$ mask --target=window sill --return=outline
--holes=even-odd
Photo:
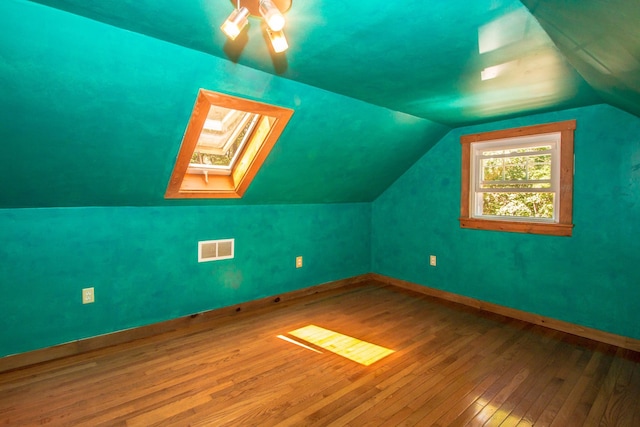
[[[522,222],[514,221],[509,221],[489,220],[473,218],[460,218],[460,227],[473,229],[523,233],[549,235],[569,237],[572,235],[573,224],[545,223]]]

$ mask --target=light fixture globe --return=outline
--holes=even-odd
[[[285,25],[285,20],[284,13],[290,9],[293,0],[230,0],[234,6],[234,10],[221,27],[222,31],[233,41],[247,24],[249,16],[260,17],[265,21],[265,29],[275,53],[281,53],[288,49],[288,43],[282,31]]]
[[[223,32],[232,40],[234,41],[248,23],[249,10],[245,7],[234,10],[220,27]]]
[[[276,53],[281,53],[288,49],[288,43],[283,31],[274,31],[268,28],[266,30],[274,51]]]
[[[285,19],[282,13],[274,4],[271,0],[260,0],[259,6],[259,10],[261,15],[264,19],[269,28],[274,31],[281,31],[284,27],[285,23]]]

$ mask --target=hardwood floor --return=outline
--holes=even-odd
[[[640,426],[640,353],[593,341],[399,289],[371,284],[328,292],[279,305],[274,309],[240,314],[227,321],[199,325],[187,329],[0,374],[0,423],[13,426],[26,425],[148,426],[162,425],[195,426],[459,426],[463,425],[512,426]],[[316,325],[396,351],[367,367],[308,342],[307,349],[277,337],[308,325]]]

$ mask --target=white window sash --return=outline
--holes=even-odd
[[[470,198],[471,216],[477,218],[526,221],[537,222],[557,222],[559,205],[560,147],[560,133],[546,135],[540,135],[529,137],[510,138],[508,139],[473,143],[471,149],[471,169],[470,173],[473,191],[470,191]],[[482,193],[554,193],[554,204],[553,208],[554,218],[549,219],[514,216],[498,216],[482,214]],[[489,158],[505,158],[538,156],[551,154],[551,180],[482,181],[483,170],[482,161]],[[516,152],[492,155],[485,155],[481,152],[492,151],[501,151],[539,147],[541,146],[551,146],[551,149],[541,151],[520,153]],[[550,187],[542,188],[509,188],[509,184],[550,184]],[[497,185],[493,188],[481,188],[482,185]]]

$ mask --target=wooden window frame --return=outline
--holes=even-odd
[[[269,154],[293,114],[293,110],[206,90],[200,88],[175,164],[164,198],[241,198]],[[199,176],[188,173],[189,164],[206,120],[209,110],[212,105],[259,114],[273,118],[274,122],[266,137],[261,142],[256,138],[248,141],[229,175],[210,175],[207,183]]]
[[[572,235],[574,156],[574,131],[576,127],[576,120],[565,121],[496,131],[465,135],[461,136],[462,160],[460,224],[461,228],[551,235],[568,237]],[[557,192],[559,203],[557,222],[537,222],[524,220],[475,218],[471,216],[471,152],[473,143],[545,134],[548,133],[560,133],[560,167],[559,188]]]

